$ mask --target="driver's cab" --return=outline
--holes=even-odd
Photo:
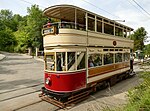
[[[83,50],[77,50],[79,51],[75,50],[67,49],[68,50],[64,49],[65,50],[67,51],[63,51],[63,49],[51,49],[53,50],[50,50],[46,52],[45,53],[45,70],[48,71],[73,71],[85,69],[85,50],[81,49]]]

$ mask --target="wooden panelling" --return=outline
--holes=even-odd
[[[129,62],[122,62],[124,63],[119,63],[107,65],[98,67],[92,68],[89,69],[89,75],[88,76],[89,78],[95,76],[102,74],[109,73],[107,72],[112,72],[118,70],[129,67],[130,66]]]

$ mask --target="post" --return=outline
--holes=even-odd
[[[86,48],[86,59],[85,57],[86,63],[85,62],[86,70],[86,84],[88,84],[88,73],[89,75],[88,68],[88,48]]]
[[[36,58],[38,56],[39,48],[36,47]]]
[[[102,19],[102,33],[104,33],[104,19]]]
[[[95,14],[95,32],[97,32],[97,18]]]
[[[31,56],[32,54],[32,48],[30,46],[28,49],[28,55]]]
[[[114,37],[115,35],[115,21],[114,23]]]
[[[123,35],[122,35],[124,38],[124,26],[122,30]]]
[[[77,12],[75,7],[75,29],[77,29]]]
[[[126,29],[126,39],[127,37],[127,27]]]
[[[86,31],[88,31],[88,14],[87,12],[85,16],[86,20]]]
[[[129,31],[129,37],[131,34],[131,28]]]

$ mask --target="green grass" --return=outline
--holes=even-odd
[[[144,73],[140,74],[140,77],[143,78],[144,81],[138,86],[133,89],[128,91],[128,93],[129,101],[125,107],[122,107],[124,108],[120,110],[125,111],[150,111],[150,72],[142,72]]]
[[[108,108],[104,109],[104,111],[150,111],[150,72],[147,71],[142,73],[139,75],[142,79],[143,77],[143,82],[138,86],[128,91],[128,95],[129,99],[128,103],[123,107],[116,108],[114,109],[113,110]]]

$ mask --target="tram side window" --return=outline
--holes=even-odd
[[[88,30],[94,31],[95,29],[95,20],[91,18],[88,18]]]
[[[75,52],[67,52],[67,61],[68,71],[72,71],[76,69],[75,60]]]
[[[84,69],[85,67],[85,52],[77,52],[77,69],[79,70],[80,69]]]
[[[116,53],[115,56],[115,63],[120,62],[122,62],[122,53]]]
[[[54,66],[55,61],[54,63],[55,58],[54,60],[54,54],[50,55],[46,55],[46,60],[45,58],[46,62],[45,61],[46,65],[45,63],[46,67],[45,66],[46,70],[49,70],[54,71],[55,69],[55,64]]]
[[[56,64],[57,68],[56,66],[57,71],[65,71],[66,69],[65,65],[66,67],[65,62],[65,55],[66,57],[65,52],[57,52],[56,55],[56,62],[57,60]]]
[[[104,33],[113,35],[114,31],[114,30],[113,26],[112,26],[108,24],[104,23]]]
[[[102,22],[98,21],[97,22],[97,30],[98,32],[102,32]]]
[[[115,35],[118,36],[123,36],[123,32],[121,28],[115,27]]]
[[[124,61],[129,61],[130,59],[130,53],[124,53]]]
[[[108,64],[112,64],[113,62],[113,54],[111,53],[106,53],[108,54],[104,54],[104,65]]]
[[[88,60],[88,66],[91,67],[101,66],[102,64],[102,55],[100,54],[90,54]]]

